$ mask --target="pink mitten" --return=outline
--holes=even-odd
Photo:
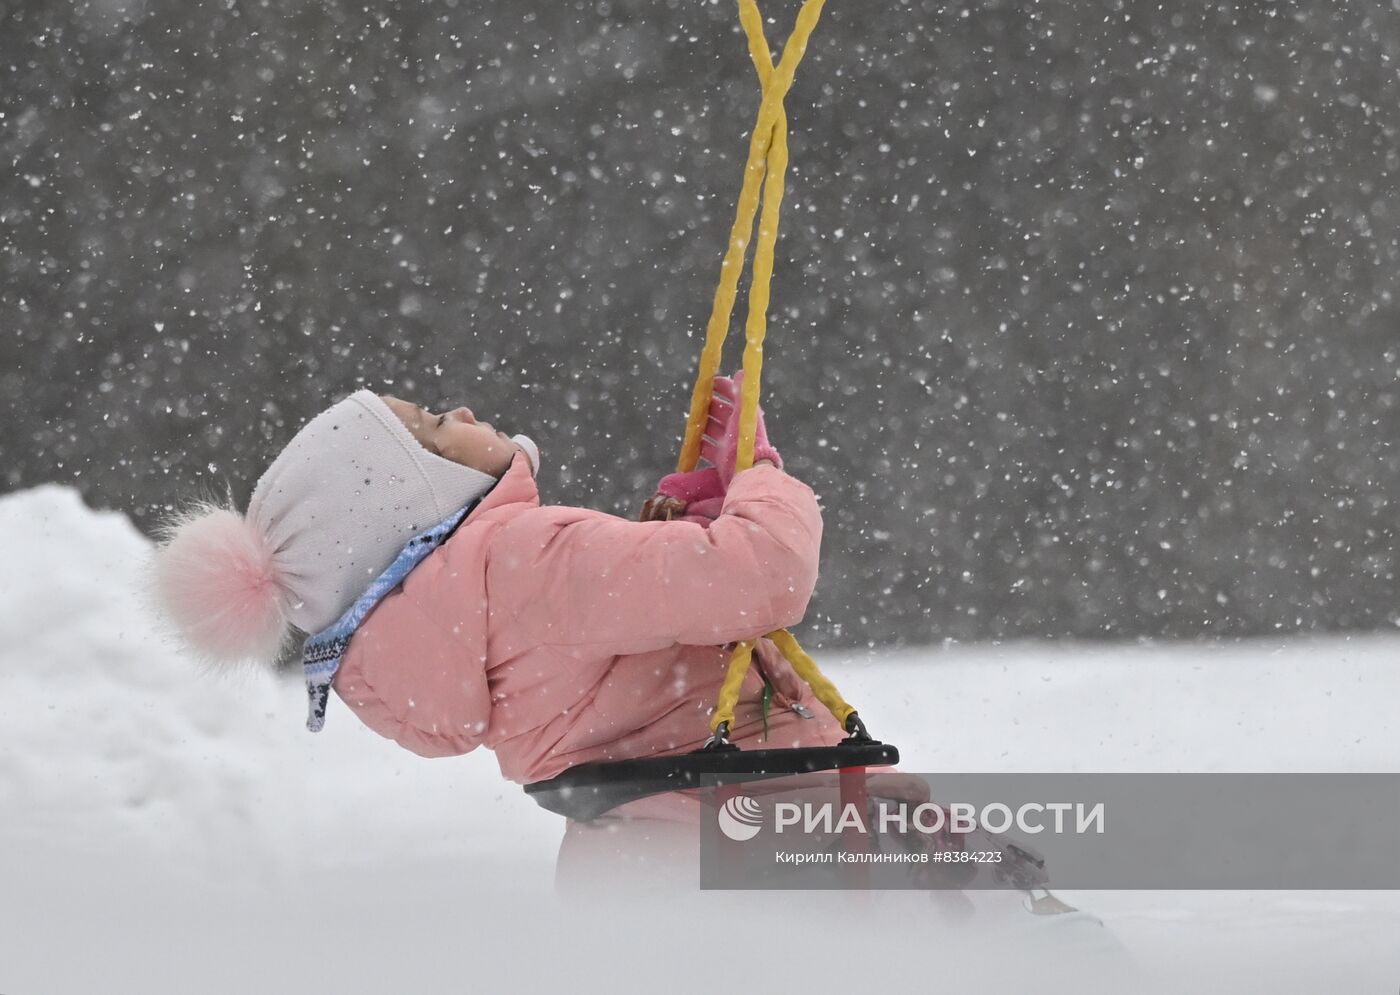
[[[712,393],[707,422],[702,434],[700,457],[714,466],[719,466],[719,445],[726,433],[732,416],[737,409],[735,399],[738,395],[734,381],[726,377],[716,377],[712,382]]]
[[[656,493],[687,504],[694,502],[723,496],[725,488],[717,469],[711,467],[694,471],[673,473],[663,477],[657,486]]]
[[[744,375],[741,370],[734,378],[717,377],[714,381],[710,428],[718,427],[719,434],[713,441],[712,453],[707,455],[703,444],[701,453],[718,469],[725,491],[734,477],[741,420],[738,413]],[[782,459],[768,440],[761,406],[757,413],[754,453],[754,461],[770,460],[778,469],[782,469]],[[715,409],[717,405],[728,407],[721,418],[716,418]]]
[[[640,517],[641,521],[672,521],[677,520],[694,521],[705,526],[717,516],[724,500],[724,487],[717,468],[709,467],[701,470],[668,474],[658,483],[655,495],[644,503]]]

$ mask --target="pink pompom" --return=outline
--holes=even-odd
[[[288,598],[267,540],[236,511],[208,501],[178,513],[166,524],[156,553],[153,584],[157,605],[189,648],[208,664],[227,668],[250,662],[270,663],[275,661],[289,633],[287,612]]]

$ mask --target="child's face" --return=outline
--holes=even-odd
[[[449,460],[499,478],[507,471],[518,446],[489,423],[478,421],[469,408],[461,407],[442,414],[433,414],[416,404],[388,395],[381,395],[383,400],[420,443],[428,450]]]

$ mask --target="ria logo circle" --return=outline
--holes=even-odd
[[[735,795],[724,802],[717,814],[719,827],[726,837],[737,842],[749,841],[756,836],[762,827],[762,811],[759,805],[753,798],[743,795]]]

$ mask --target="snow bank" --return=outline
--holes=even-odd
[[[984,914],[957,927],[925,896],[869,896],[854,916],[836,895],[660,895],[577,905],[552,894],[552,868],[562,825],[501,779],[489,752],[441,762],[418,759],[370,733],[339,708],[318,737],[303,731],[303,696],[297,680],[256,673],[238,683],[201,676],[160,640],[138,590],[150,545],[121,514],[89,510],[71,488],[47,486],[0,497],[0,992],[241,992],[323,985],[340,992],[561,987],[583,990],[714,990],[713,964],[748,991],[828,983],[830,942],[851,962],[850,981],[877,988],[946,985],[955,966],[980,968],[982,987],[1083,992],[1112,971],[1139,970],[1135,984],[1291,991],[1395,985],[1400,977],[1400,897],[1388,893],[1068,894],[1102,916],[1110,928],[987,911],[1009,896],[982,896]],[[1399,755],[1400,640],[1376,638],[1154,647],[1017,646],[859,655],[828,663],[879,734],[901,745],[908,770],[1387,770]]]

